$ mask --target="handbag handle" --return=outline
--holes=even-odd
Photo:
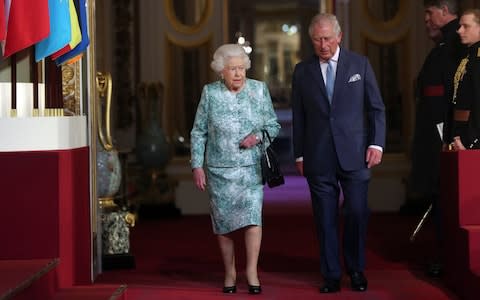
[[[266,136],[270,145],[272,142],[269,134],[267,130],[263,129],[262,130],[262,141],[265,141],[265,138]]]

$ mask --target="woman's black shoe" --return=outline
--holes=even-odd
[[[223,293],[230,293],[228,294],[236,293],[237,290],[235,285],[233,286],[224,286],[222,290]]]
[[[262,290],[260,285],[250,285],[249,283],[248,288],[249,295],[250,294],[261,294]]]

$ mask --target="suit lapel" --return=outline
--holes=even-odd
[[[324,80],[322,74],[319,59],[317,56],[313,56],[313,58],[309,61],[308,68],[311,75],[314,80],[320,88],[320,89],[325,97],[326,100],[327,98],[327,94]]]
[[[347,78],[349,76],[347,71],[348,69],[348,61],[349,59],[347,51],[341,48],[340,51],[337,66],[335,81],[333,98],[335,99],[335,91],[343,88],[348,81]]]

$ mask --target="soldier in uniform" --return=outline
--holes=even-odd
[[[480,148],[480,9],[469,9],[462,14],[458,31],[462,44],[467,45],[467,55],[461,60],[454,77],[454,93],[452,99],[452,111],[451,118],[447,128],[448,140],[445,141],[450,144],[450,149],[455,151]]]
[[[410,186],[410,193],[427,205],[432,204],[432,212],[435,223],[437,245],[439,249],[442,243],[441,224],[440,215],[438,206],[439,192],[440,155],[442,148],[442,127],[446,120],[449,103],[453,94],[453,75],[463,55],[463,47],[456,31],[459,27],[458,18],[459,5],[457,0],[424,0],[425,16],[425,24],[428,35],[436,44],[425,60],[417,79],[416,90],[417,105],[416,109],[416,123],[412,148],[412,168]],[[432,276],[439,276],[441,272],[440,255],[440,249],[432,254],[431,262],[428,269],[428,274]]]

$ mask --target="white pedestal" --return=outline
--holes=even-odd
[[[83,147],[87,145],[87,125],[85,116],[64,116],[60,117],[36,117],[14,118],[0,118],[0,152],[33,151],[42,151],[71,149]]]

